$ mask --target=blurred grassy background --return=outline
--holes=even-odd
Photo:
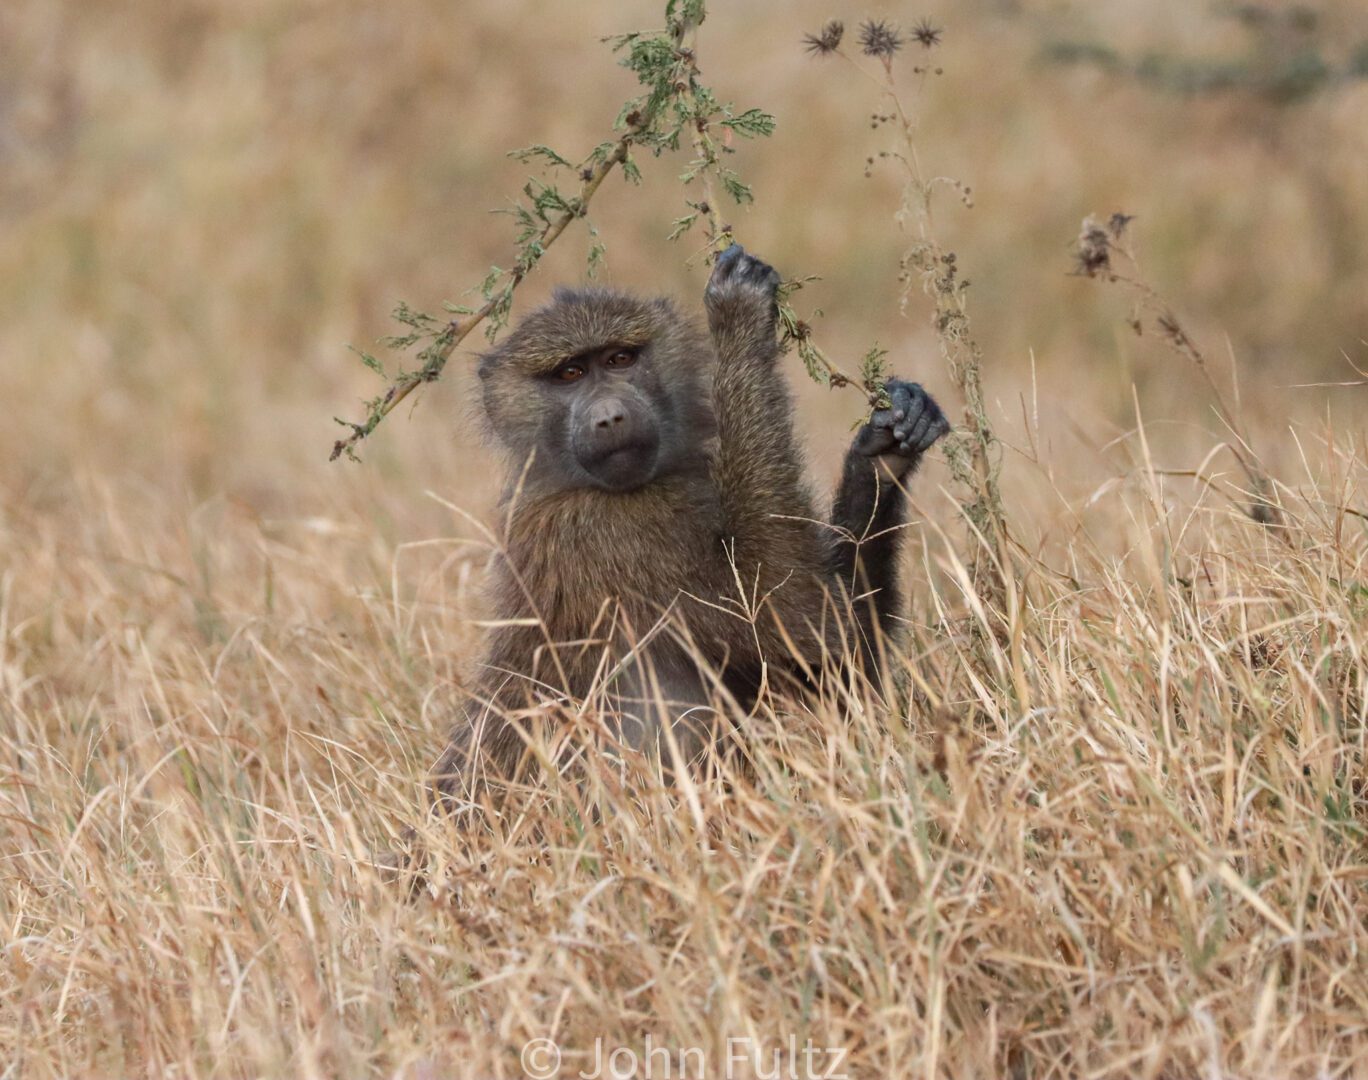
[[[108,476],[179,501],[181,512],[221,494],[264,518],[319,516],[409,539],[450,525],[447,514],[420,496],[429,488],[482,515],[495,492],[469,420],[465,362],[365,446],[366,465],[325,464],[337,414],[351,418],[377,383],[346,350],[390,332],[389,310],[399,298],[433,311],[509,258],[510,220],[487,213],[516,193],[528,171],[505,151],[543,141],[576,158],[601,138],[633,83],[597,39],[659,21],[657,2],[219,2],[68,4],[18,1],[0,11],[0,472],[18,503],[57,509],[78,477]],[[737,165],[756,190],[756,206],[730,215],[742,240],[789,273],[823,276],[804,300],[825,310],[821,338],[837,355],[856,356],[874,339],[891,348],[896,368],[950,394],[920,298],[898,315],[894,177],[863,177],[865,158],[883,144],[867,123],[874,89],[839,61],[807,58],[799,39],[829,16],[930,17],[947,30],[919,105],[925,165],[973,187],[973,210],[942,200],[937,227],[973,283],[973,316],[1004,438],[1021,442],[1021,396],[1035,376],[1044,454],[1069,462],[1067,484],[1096,481],[1080,445],[1099,445],[1134,424],[1133,382],[1160,458],[1177,465],[1219,438],[1197,382],[1153,340],[1129,335],[1125,300],[1069,275],[1069,246],[1086,212],[1131,211],[1147,271],[1216,358],[1237,357],[1253,422],[1276,469],[1290,420],[1324,417],[1327,393],[1288,385],[1351,376],[1343,355],[1364,363],[1368,333],[1368,124],[1368,15],[1352,0],[1301,7],[1114,0],[1086,5],[998,0],[841,8],[808,1],[717,6],[701,36],[701,67],[723,97],[776,113],[776,136],[740,147]],[[680,206],[680,160],[643,161],[647,183],[636,189],[614,177],[592,213],[608,246],[606,281],[696,298],[704,271],[684,266],[693,246],[663,239]],[[824,483],[858,406],[854,398],[803,387],[803,425]],[[557,281],[582,277],[583,234],[558,245],[519,297],[522,311]],[[1335,407],[1362,408],[1362,393],[1327,396]]]

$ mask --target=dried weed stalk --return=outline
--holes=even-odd
[[[1275,483],[1255,454],[1237,405],[1214,376],[1208,359],[1184,328],[1168,301],[1144,278],[1129,238],[1129,227],[1134,216],[1115,211],[1104,224],[1092,215],[1085,219],[1074,249],[1075,274],[1125,287],[1134,297],[1134,307],[1128,323],[1137,335],[1142,334],[1147,317],[1167,348],[1189,363],[1201,374],[1211,393],[1218,418],[1234,437],[1228,444],[1250,484],[1249,516],[1260,524],[1279,528],[1279,535],[1286,538],[1284,517],[1277,501]]]
[[[956,255],[937,239],[933,209],[934,196],[943,188],[955,192],[964,206],[972,206],[971,189],[952,177],[926,175],[917,148],[917,118],[898,84],[898,57],[909,43],[917,44],[925,55],[941,44],[943,30],[922,19],[907,35],[886,21],[870,19],[862,22],[857,36],[861,54],[876,62],[861,61],[843,47],[845,25],[835,20],[804,39],[807,49],[816,56],[837,55],[878,86],[884,107],[870,116],[871,129],[892,128],[893,145],[865,159],[867,177],[881,163],[894,165],[903,178],[902,199],[895,216],[900,228],[913,237],[900,261],[901,303],[905,315],[915,285],[931,300],[933,324],[951,375],[965,402],[964,425],[945,440],[946,456],[955,480],[968,491],[962,509],[976,537],[973,577],[977,594],[992,609],[1002,611],[1008,534],[999,483],[1001,455],[989,421],[981,383],[982,350],[971,334],[967,297],[970,282],[961,276]],[[923,59],[910,67],[919,94],[929,77],[943,75],[944,69]]]

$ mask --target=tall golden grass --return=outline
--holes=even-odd
[[[1043,64],[1042,46],[1063,36],[1190,54],[1242,55],[1250,36],[1214,8],[1111,0],[1062,17],[1045,4],[961,3],[868,13],[944,23],[943,67],[919,97],[929,166],[972,183],[977,207],[937,219],[973,286],[1017,559],[1005,622],[987,627],[968,580],[973,553],[942,465],[917,478],[903,711],[854,700],[764,701],[722,774],[664,785],[646,762],[594,758],[588,781],[530,787],[472,847],[425,816],[423,786],[478,650],[495,481],[472,427],[469,380],[456,369],[365,443],[365,465],[326,464],[337,415],[377,388],[343,346],[379,337],[395,299],[436,307],[506,256],[507,224],[484,216],[524,175],[509,147],[593,145],[630,86],[594,39],[658,20],[657,4],[225,3],[19,4],[0,10],[0,997],[0,1076],[523,1076],[528,1040],[553,1039],[568,1077],[617,1049],[619,1070],[646,1076],[649,1047],[715,1075],[764,1076],[793,1043],[840,1050],[848,1076],[1368,1076],[1368,504],[1364,416],[1368,281],[1357,239],[1368,235],[1368,83],[1345,81],[1292,106],[1239,92],[1187,98],[1095,69]],[[818,273],[824,343],[854,356],[878,337],[897,370],[950,397],[923,309],[898,317],[892,180],[866,178],[868,89],[802,56],[799,36],[839,10],[804,1],[714,10],[700,40],[705,76],[726,96],[776,112],[779,133],[738,157],[759,201],[732,221],[742,241],[792,273]],[[1125,302],[1066,272],[1079,219],[1132,210],[1146,269],[1205,347],[1282,502],[1286,529],[1262,528],[1203,381],[1125,325]],[[646,186],[608,192],[596,221],[609,246],[609,280],[697,296],[702,273],[662,239],[677,211],[673,161],[645,162]],[[859,403],[800,386],[800,420],[818,484],[831,474]],[[411,825],[425,835],[435,871],[416,899],[381,881],[373,859]],[[1350,0],[1323,5],[1316,39],[1337,63],[1368,30]],[[524,304],[582,264],[569,240],[529,280]]]

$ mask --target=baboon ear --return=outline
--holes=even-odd
[[[481,381],[487,380],[492,374],[494,366],[494,357],[487,354],[482,356],[477,366],[477,373]]]

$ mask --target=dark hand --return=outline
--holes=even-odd
[[[919,384],[891,378],[884,387],[890,401],[890,408],[876,410],[857,435],[854,444],[855,451],[871,458],[883,458],[891,470],[900,475],[917,462],[921,455],[950,430],[950,426],[938,404]]]
[[[738,319],[747,324],[746,328],[759,334],[773,336],[777,312],[776,291],[782,279],[778,272],[762,260],[747,254],[740,245],[734,243],[716,257],[704,298],[711,322],[716,326],[720,318],[733,325]]]

